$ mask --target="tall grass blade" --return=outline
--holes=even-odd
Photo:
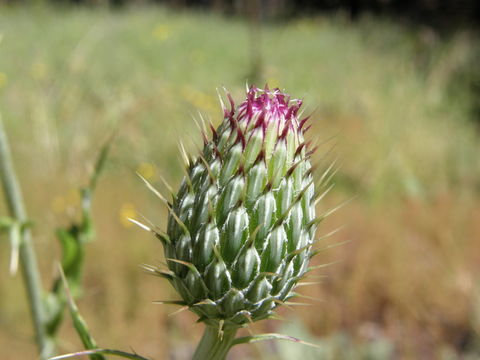
[[[281,334],[273,333],[267,333],[265,334],[261,334],[249,336],[241,337],[238,338],[233,341],[232,347],[236,345],[252,343],[261,341],[272,340],[283,340],[297,343],[313,347],[319,347],[318,345],[303,341],[297,338],[290,336]]]
[[[139,355],[125,352],[117,350],[105,349],[94,349],[72,353],[54,357],[48,360],[60,360],[67,359],[75,357],[89,355],[89,356],[98,354],[99,355],[109,355],[119,357],[126,359],[137,360],[152,360]]]

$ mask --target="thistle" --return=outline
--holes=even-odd
[[[316,226],[312,167],[309,159],[311,155],[304,139],[306,119],[300,120],[298,113],[303,101],[294,99],[277,89],[273,90],[250,87],[244,102],[236,107],[229,94],[230,110],[223,106],[224,120],[217,129],[211,126],[211,138],[203,132],[204,148],[195,160],[187,157],[187,173],[171,203],[156,192],[167,204],[169,213],[167,233],[156,233],[163,243],[169,270],[147,269],[168,279],[181,297],[182,301],[166,302],[182,305],[194,312],[208,326],[193,359],[224,359],[230,347],[234,344],[237,330],[251,322],[273,317],[275,308],[296,295],[293,291],[297,283],[307,272],[309,260],[314,252],[312,246]]]

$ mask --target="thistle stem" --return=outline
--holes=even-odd
[[[23,228],[21,235],[21,241],[19,249],[19,257],[24,281],[28,298],[31,315],[33,322],[36,340],[40,355],[42,359],[50,357],[52,349],[52,343],[47,337],[44,324],[44,307],[42,301],[42,286],[35,252],[32,243],[31,231],[27,228]],[[24,205],[21,189],[14,170],[12,157],[1,117],[0,118],[0,176],[4,192],[8,210],[12,218],[24,225],[28,219]]]
[[[223,334],[220,333],[218,326],[206,326],[203,336],[193,356],[193,360],[224,360],[232,345],[238,329],[227,329],[223,330]]]

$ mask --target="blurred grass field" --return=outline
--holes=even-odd
[[[282,329],[286,334],[300,332],[311,341],[321,343],[322,350],[306,350],[298,345],[272,344],[236,349],[231,358],[278,359],[297,357],[335,359],[459,359],[462,353],[477,359],[480,323],[480,133],[474,109],[477,94],[472,93],[472,76],[478,73],[479,40],[476,34],[463,29],[443,37],[429,28],[402,25],[367,17],[353,24],[341,15],[266,24],[261,33],[262,74],[258,85],[278,86],[305,100],[307,111],[313,113],[311,136],[323,144],[317,153],[318,162],[328,151],[324,164],[338,155],[342,166],[336,178],[336,189],[316,211],[323,212],[353,196],[357,197],[320,226],[319,236],[345,223],[345,228],[324,244],[350,240],[348,244],[327,251],[314,261],[319,264],[340,260],[320,273],[329,275],[320,283],[302,291],[323,301],[306,308],[281,311],[292,323],[269,322],[255,326],[256,331]],[[172,299],[175,295],[166,283],[143,274],[137,264],[160,262],[163,256],[160,244],[125,220],[138,212],[164,227],[167,212],[136,178],[135,170],[160,186],[160,175],[176,187],[183,176],[177,143],[182,138],[193,153],[201,140],[192,117],[200,113],[217,125],[222,118],[215,88],[227,87],[240,102],[250,72],[249,27],[242,19],[218,17],[207,13],[179,13],[156,7],[142,7],[119,11],[97,9],[0,7],[0,113],[6,122],[35,235],[35,242],[46,286],[54,275],[59,250],[52,230],[78,216],[78,188],[85,184],[101,143],[118,127],[119,132],[106,173],[101,179],[94,206],[97,240],[88,246],[85,292],[78,304],[101,346],[130,349],[159,360],[168,358],[183,359],[199,337],[202,325],[191,325],[193,316],[185,313],[170,317],[175,308],[150,304],[154,300]],[[8,241],[0,242],[0,353],[2,359],[33,359],[35,352],[21,278],[8,276]],[[78,350],[81,346],[67,321],[63,326],[60,352]],[[6,212],[0,193],[0,214]]]

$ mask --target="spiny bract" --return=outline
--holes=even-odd
[[[314,187],[308,151],[304,139],[304,126],[307,119],[299,120],[298,115],[302,100],[292,100],[278,89],[273,90],[251,87],[244,102],[237,107],[229,95],[231,110],[224,109],[224,119],[218,129],[212,128],[211,140],[204,133],[204,149],[197,159],[189,161],[187,173],[170,207],[167,234],[161,236],[170,271],[163,273],[170,281],[183,299],[183,303],[199,316],[201,321],[211,325],[220,323],[225,327],[234,327],[272,316],[275,307],[284,302],[293,295],[292,291],[299,279],[305,274],[312,251],[311,249],[316,226],[314,200]]]

